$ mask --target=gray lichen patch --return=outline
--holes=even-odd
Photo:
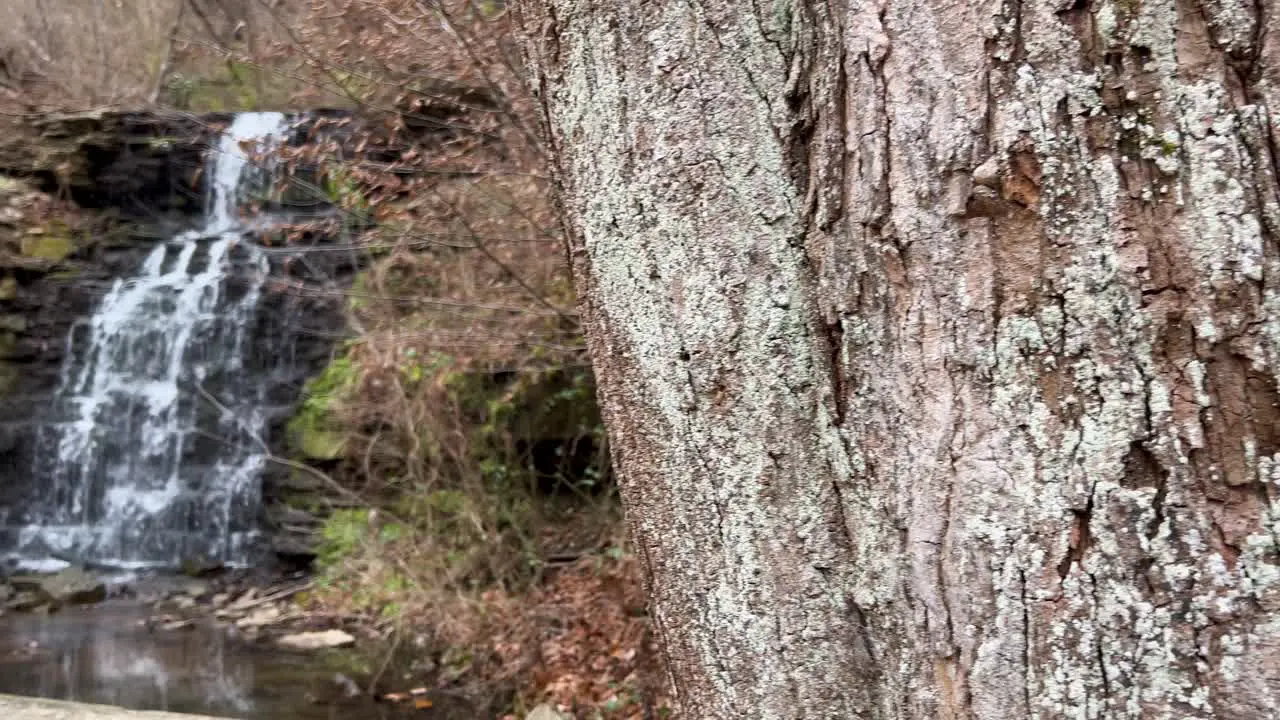
[[[650,561],[656,610],[686,713],[696,717],[1263,718],[1279,713],[1280,649],[1273,641],[1280,584],[1276,538],[1280,346],[1276,191],[1266,84],[1238,74],[1239,63],[1263,56],[1252,5],[1205,1],[1197,14],[1175,0],[971,3],[914,0],[841,10],[802,2],[755,10],[706,0],[643,11],[549,1],[555,48],[535,43],[551,134],[557,145],[579,286],[587,300],[591,342],[635,534]]]

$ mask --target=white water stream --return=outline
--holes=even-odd
[[[72,332],[55,402],[68,408],[67,417],[42,431],[36,474],[42,496],[24,519],[15,555],[27,566],[48,567],[65,559],[121,567],[175,567],[194,562],[248,563],[256,537],[260,474],[266,461],[254,439],[262,435],[265,423],[262,392],[248,377],[246,365],[255,313],[269,267],[264,254],[242,240],[245,223],[240,216],[249,189],[261,186],[264,174],[249,162],[246,147],[280,142],[288,127],[284,116],[277,113],[237,114],[206,163],[208,195],[202,226],[155,245],[135,277],[117,280],[87,322]]]

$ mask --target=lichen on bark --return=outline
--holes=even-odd
[[[648,564],[656,619],[686,717],[1263,718],[1280,714],[1280,486],[1280,301],[1275,146],[1280,27],[1263,5],[1211,0],[780,2],[767,7],[713,0],[651,6],[525,0],[517,8],[556,166],[594,362],[634,537]]]

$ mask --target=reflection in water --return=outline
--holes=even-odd
[[[375,703],[337,705],[316,701],[335,698],[334,669],[321,658],[269,650],[239,644],[211,626],[171,632],[150,631],[142,624],[146,611],[136,606],[106,606],[68,610],[49,616],[12,614],[0,616],[0,693],[41,696],[143,709],[198,713],[256,720],[308,720],[394,717],[392,707]]]

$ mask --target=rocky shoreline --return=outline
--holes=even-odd
[[[19,573],[0,578],[0,629],[9,615],[15,620],[93,615],[111,619],[128,609],[128,627],[118,628],[121,633],[154,637],[156,643],[213,636],[243,652],[293,656],[313,667],[312,689],[301,700],[312,705],[365,707],[369,704],[405,711],[433,707],[441,717],[490,717],[509,704],[512,689],[502,684],[459,682],[427,659],[420,644],[392,638],[387,627],[371,617],[337,615],[312,609],[305,597],[315,584],[308,572],[218,568],[194,574],[128,574],[72,566],[54,573]],[[44,648],[24,648],[23,653],[39,659]],[[0,651],[0,662],[23,662],[21,657],[7,657]]]
[[[312,588],[312,580],[303,572],[276,574],[258,570],[219,570],[195,576],[161,574],[130,576],[117,573],[99,573],[73,566],[53,574],[16,574],[0,580],[0,615],[9,612],[51,614],[69,606],[90,605],[109,601],[134,603],[148,607],[149,615],[143,622],[148,630],[175,633],[202,623],[212,624],[242,642],[272,644],[280,648],[303,651],[352,646],[356,640],[353,622],[303,609],[293,599]]]

